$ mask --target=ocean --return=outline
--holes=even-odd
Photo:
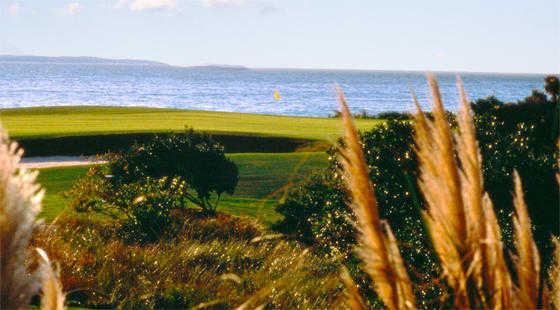
[[[269,114],[279,115],[324,116],[332,114],[337,108],[335,85],[339,84],[344,91],[350,106],[354,112],[366,111],[372,114],[389,111],[412,111],[410,89],[414,90],[427,108],[429,95],[424,72],[322,70],[256,69],[218,67],[195,67],[189,68],[160,65],[126,63],[122,64],[7,61],[0,61],[0,108],[7,108],[41,106],[91,105],[116,106],[137,106]],[[544,75],[461,73],[469,98],[473,99],[494,96],[506,102],[514,102],[528,96],[533,89],[542,89]],[[435,73],[448,109],[455,110],[458,101],[455,83],[456,73]],[[279,98],[275,98],[276,91]]]

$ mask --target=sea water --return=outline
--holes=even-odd
[[[90,105],[117,106],[137,106],[287,115],[316,116],[327,116],[338,108],[334,85],[339,84],[344,91],[350,106],[354,112],[366,111],[373,114],[388,111],[412,111],[411,90],[415,91],[425,107],[429,104],[429,92],[424,72],[269,69],[256,69],[213,67],[179,67],[160,65],[73,63],[60,63],[0,61],[0,108],[43,106]],[[514,102],[528,96],[533,89],[542,89],[544,75],[460,73],[470,99],[492,96],[507,102]],[[446,107],[453,110],[457,107],[456,73],[436,73]]]

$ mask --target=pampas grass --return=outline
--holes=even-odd
[[[560,309],[560,238],[554,236],[553,241],[555,249],[554,250],[554,255],[553,262],[548,272],[549,285],[548,290],[549,294],[548,299],[549,299],[550,307],[556,309]]]
[[[41,249],[37,249],[38,254],[41,258],[41,265],[44,271],[44,275],[42,283],[42,289],[41,310],[60,310],[64,309],[64,300],[65,298],[63,293],[61,284],[57,275],[53,270],[49,259],[45,251]]]
[[[537,309],[545,298],[540,281],[540,259],[532,234],[531,223],[524,200],[521,182],[518,174],[514,171],[514,237],[515,253],[512,269],[507,266],[500,228],[489,196],[484,191],[480,153],[475,131],[471,109],[460,79],[457,80],[461,105],[458,114],[458,131],[454,134],[448,123],[437,83],[432,75],[427,76],[433,99],[433,120],[427,118],[421,110],[417,98],[412,95],[418,111],[414,117],[416,151],[419,162],[420,173],[418,183],[426,202],[424,216],[431,239],[442,269],[442,275],[451,290],[454,307],[460,309],[478,308],[509,309],[516,308]],[[397,244],[388,225],[381,225],[375,196],[357,134],[343,94],[338,90],[345,135],[345,146],[341,154],[347,185],[352,197],[354,212],[358,220],[359,233],[359,253],[366,271],[374,283],[374,290],[388,309],[415,308],[413,286],[407,275]],[[550,302],[558,307],[558,281],[560,262],[558,256],[550,272]]]
[[[17,167],[22,155],[22,150],[14,143],[9,142],[7,134],[0,128],[0,309],[28,309],[31,298],[39,292],[46,275],[52,272],[49,266],[44,264],[34,269],[30,269],[31,256],[28,247],[32,234],[38,223],[36,217],[41,208],[41,201],[44,193],[35,182],[37,173],[32,173]],[[52,290],[46,288],[43,295],[50,300],[56,300],[57,296],[51,296]]]
[[[366,272],[374,280],[375,290],[385,305],[390,309],[399,309],[412,308],[415,303],[411,282],[407,274],[395,239],[389,225],[383,225],[379,218],[377,203],[362,150],[360,142],[342,91],[338,88],[338,94],[342,109],[342,118],[345,130],[345,147],[341,152],[341,161],[344,167],[345,175],[352,198],[352,207],[358,220],[359,240],[359,254],[365,264],[364,268]]]

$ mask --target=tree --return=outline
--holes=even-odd
[[[132,183],[142,183],[149,179],[158,179],[165,178],[170,182],[178,177],[187,184],[190,193],[184,197],[207,211],[215,211],[220,197],[224,193],[233,193],[239,179],[238,168],[232,161],[225,156],[223,146],[207,135],[189,130],[185,133],[162,136],[157,136],[150,142],[144,145],[135,145],[126,152],[118,156],[109,163],[110,172],[113,176],[111,181],[114,186],[119,186]],[[212,201],[212,195],[216,195],[216,199]]]
[[[544,82],[544,86],[545,90],[551,97],[551,99],[554,104],[558,104],[558,96],[560,93],[560,82],[558,78],[558,77],[551,75],[545,77]]]

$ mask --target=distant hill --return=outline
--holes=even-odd
[[[73,57],[65,56],[59,57],[37,56],[29,56],[7,55],[0,55],[0,62],[29,63],[41,63],[64,64],[105,64],[128,65],[164,66],[169,66],[169,65],[161,62],[142,60],[120,59],[109,59],[94,57]]]
[[[225,70],[250,70],[247,67],[239,65],[232,65],[214,64],[209,64],[211,65],[190,66],[189,66],[185,68],[196,69],[206,69]]]

